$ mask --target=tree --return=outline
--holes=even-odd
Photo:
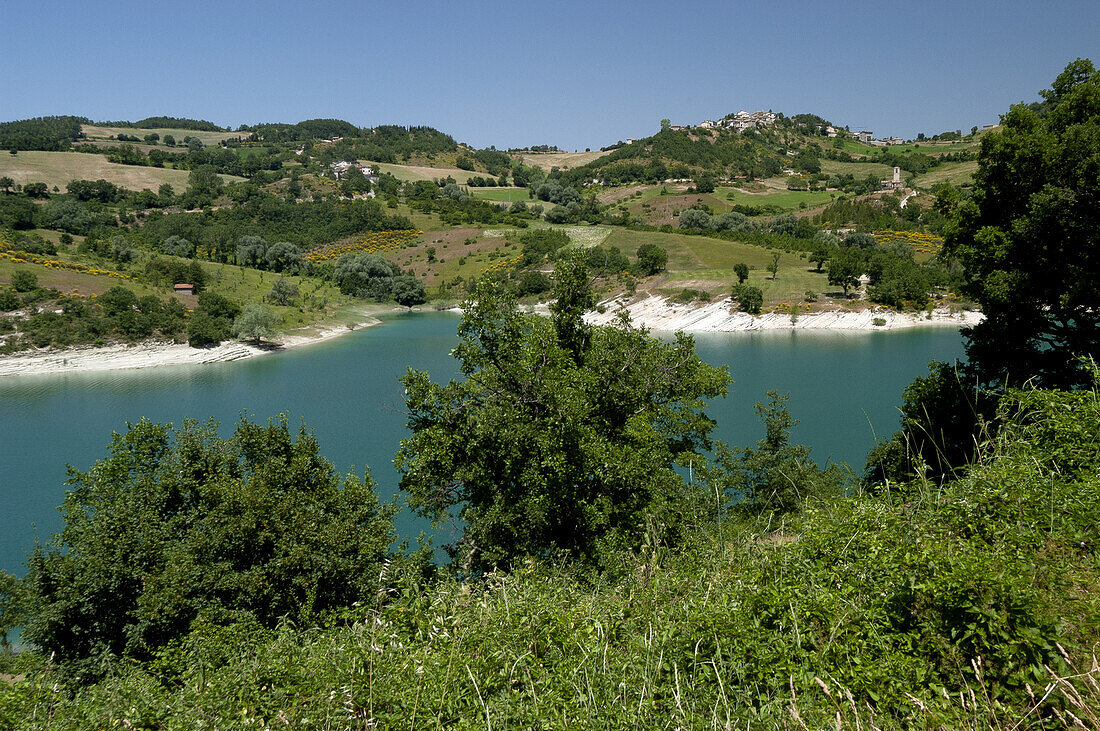
[[[87,234],[93,224],[94,218],[83,205],[72,199],[52,199],[41,208],[40,219],[43,227],[76,234]]]
[[[790,430],[799,422],[790,415],[786,405],[790,395],[780,395],[775,391],[767,391],[768,404],[756,403],[755,408],[765,426],[765,435],[754,448],[732,448],[721,442],[716,445],[714,462],[704,462],[698,477],[710,487],[712,493],[725,493],[734,509],[755,513],[771,512],[782,513],[794,512],[812,497],[838,497],[844,494],[844,472],[834,464],[820,469],[810,457],[811,450],[806,446],[790,444]]]
[[[164,239],[161,243],[160,248],[162,252],[175,256],[186,258],[192,258],[195,254],[196,248],[194,244],[181,236],[174,235]]]
[[[401,273],[398,266],[378,254],[360,253],[362,254],[345,254],[338,259],[334,268],[333,278],[342,293],[363,298],[370,297],[382,302],[392,297],[393,279]]]
[[[272,288],[265,298],[269,301],[284,306],[292,304],[295,299],[300,295],[298,287],[292,282],[283,277],[279,277],[273,284]]]
[[[859,278],[862,273],[864,264],[863,256],[855,248],[842,248],[828,261],[828,284],[835,286],[842,286],[846,298],[849,290],[859,284]]]
[[[173,187],[168,183],[164,183],[159,186],[157,195],[159,200],[158,202],[160,206],[170,206],[175,200],[175,193]]]
[[[301,251],[297,245],[283,241],[271,244],[264,253],[264,259],[268,269],[277,272],[296,272],[301,264]]]
[[[211,165],[200,165],[191,171],[188,178],[188,188],[185,195],[190,199],[192,207],[199,207],[210,204],[222,191],[222,181],[215,167]]]
[[[760,288],[746,285],[738,284],[733,287],[732,292],[732,296],[738,301],[740,309],[744,312],[755,315],[760,314],[763,303],[763,293]]]
[[[965,268],[965,292],[980,304],[986,319],[966,333],[969,367],[984,384],[1020,384],[1026,381],[1049,387],[1081,387],[1091,379],[1077,358],[1100,353],[1100,205],[1100,178],[1096,174],[1096,161],[1100,156],[1100,76],[1090,61],[1077,59],[1042,94],[1044,102],[1035,109],[1015,104],[1004,117],[1000,130],[984,135],[971,199],[957,206],[955,222],[945,239],[944,256],[957,256]]]
[[[425,286],[420,279],[412,275],[400,275],[393,278],[392,295],[397,304],[411,308],[416,305],[422,304],[427,301]]]
[[[743,262],[739,262],[733,266],[734,275],[735,273],[739,284],[744,284],[749,275],[749,270],[747,265]]]
[[[38,288],[38,282],[36,274],[30,270],[20,269],[15,269],[11,275],[10,282],[13,289],[18,292],[29,292]]]
[[[0,176],[0,187],[5,193],[9,193],[15,184],[14,180],[8,176]]]
[[[815,242],[814,247],[809,256],[809,260],[816,264],[816,271],[821,272],[823,264],[831,257],[834,248],[823,242]]]
[[[341,478],[321,455],[315,438],[302,426],[295,440],[284,417],[264,425],[240,420],[230,440],[219,437],[216,424],[187,421],[178,429],[144,420],[113,437],[107,456],[86,472],[70,470],[70,489],[63,505],[65,525],[45,549],[37,549],[29,562],[30,617],[24,627],[24,637],[57,660],[94,672],[105,652],[145,660],[161,647],[187,633],[195,620],[219,623],[248,619],[273,628],[284,616],[303,623],[313,623],[330,611],[375,597],[378,573],[393,539],[394,505],[379,505],[370,476]]]
[[[697,358],[691,338],[682,334],[666,345],[624,322],[621,327],[591,327],[581,317],[594,301],[582,257],[570,254],[555,271],[555,300],[550,318],[521,314],[504,282],[486,278],[479,283],[475,298],[466,303],[455,355],[466,378],[443,385],[432,383],[427,373],[411,370],[403,377],[411,436],[403,441],[395,460],[412,507],[437,522],[456,516],[462,520],[463,536],[450,552],[461,565],[474,569],[507,568],[523,557],[560,557],[598,564],[605,549],[637,546],[649,525],[673,541],[678,523],[674,505],[685,484],[673,467],[676,456],[706,448],[713,423],[702,412],[703,400],[726,393],[727,371],[711,367]]]
[[[668,257],[667,252],[662,248],[654,244],[647,244],[640,245],[637,251],[637,270],[643,276],[653,276],[666,268]]]
[[[771,251],[772,261],[767,265],[767,269],[772,275],[773,281],[777,279],[777,275],[779,267],[779,262],[782,255],[782,251]]]
[[[49,197],[47,184],[42,182],[25,183],[23,187],[23,192],[27,197],[36,199],[47,198]]]
[[[198,348],[218,344],[230,336],[228,323],[220,319],[212,317],[207,313],[198,309],[187,319],[187,328],[188,344],[192,347]]]
[[[258,346],[263,339],[273,339],[279,335],[276,329],[279,319],[273,310],[262,304],[253,303],[247,305],[234,321],[231,330],[234,336],[243,339],[251,340]]]
[[[239,237],[235,252],[237,263],[242,266],[261,267],[266,263],[267,243],[262,237],[253,235],[247,235]]]
[[[711,216],[705,211],[693,208],[690,208],[681,212],[679,216],[679,228],[698,230],[706,230],[710,228],[711,224]]]

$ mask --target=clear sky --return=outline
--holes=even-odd
[[[502,2],[353,1],[349,0],[161,3],[96,1],[67,2],[0,0],[3,58],[0,62],[0,121],[54,114],[75,114],[99,120],[134,120],[154,114],[203,118],[223,126],[335,116],[361,126],[425,123],[478,147],[548,144],[568,149],[598,148],[621,139],[651,135],[665,116],[675,123],[696,123],[742,109],[816,113],[838,124],[906,138],[995,122],[1011,103],[1035,100],[1070,60],[1087,56],[1100,66],[1100,0],[879,3],[811,0],[621,2],[617,0]]]

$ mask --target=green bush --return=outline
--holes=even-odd
[[[31,558],[28,579],[33,611],[23,636],[58,660],[94,672],[94,658],[103,652],[144,659],[186,634],[196,619],[220,624],[248,618],[272,628],[285,616],[309,623],[331,610],[374,596],[379,571],[393,537],[392,506],[379,506],[370,477],[341,479],[320,455],[316,441],[303,427],[295,440],[285,418],[265,426],[241,420],[231,440],[219,437],[215,423],[186,422],[179,430],[145,420],[114,436],[108,455],[86,472],[73,472],[65,505],[65,528]]]
[[[37,275],[32,271],[24,269],[17,269],[12,272],[11,277],[11,285],[15,291],[23,293],[32,291],[38,288],[38,282]]]

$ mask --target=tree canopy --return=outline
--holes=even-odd
[[[195,620],[222,622],[251,618],[270,628],[286,615],[298,621],[313,621],[325,612],[372,596],[379,569],[393,539],[393,505],[379,505],[370,476],[341,478],[319,452],[317,442],[303,426],[295,439],[284,418],[264,425],[241,420],[229,440],[218,436],[217,424],[188,421],[179,429],[145,420],[114,436],[107,456],[86,472],[70,471],[70,490],[63,506],[65,528],[32,556],[28,578],[33,612],[23,631],[27,639],[64,662],[90,659],[104,652],[141,658],[188,631]]]
[[[466,380],[434,384],[426,373],[410,369],[403,379],[411,436],[403,441],[395,460],[413,508],[438,521],[455,514],[463,520],[463,537],[451,550],[460,565],[474,569],[509,566],[522,556],[565,557],[593,563],[608,554],[601,549],[635,546],[648,527],[674,534],[675,512],[671,507],[685,484],[672,467],[677,456],[707,448],[713,422],[702,412],[703,400],[726,394],[728,372],[704,364],[695,354],[692,338],[679,333],[674,343],[663,343],[624,322],[622,327],[589,327],[581,317],[594,303],[583,258],[575,255],[561,259],[555,272],[555,302],[550,318],[518,313],[514,297],[500,281],[484,280],[466,306],[455,354]]]
[[[1100,176],[1096,175],[1100,158],[1100,77],[1089,60],[1078,60],[1068,65],[1044,95],[1045,103],[1035,110],[1023,104],[1012,106],[998,131],[984,135],[972,198],[958,206],[955,224],[946,237],[945,255],[958,257],[965,267],[968,293],[981,304],[986,319],[968,333],[967,353],[971,366],[984,383],[1021,383],[1029,379],[1050,386],[1078,386],[1088,382],[1089,375],[1079,367],[1077,358],[1100,351]]]

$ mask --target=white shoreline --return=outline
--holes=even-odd
[[[621,309],[628,312],[634,325],[660,332],[718,333],[777,330],[883,331],[932,326],[967,327],[983,321],[982,313],[969,311],[951,312],[941,309],[933,311],[931,319],[924,314],[902,313],[884,308],[872,307],[858,312],[838,311],[800,313],[793,322],[790,314],[770,313],[755,316],[736,311],[729,297],[703,305],[674,303],[663,297],[652,295],[632,301],[626,297],[602,301],[603,313],[590,312],[584,318],[593,325],[615,325]],[[85,346],[64,350],[39,351],[0,356],[0,377],[106,371],[229,362],[270,354],[329,340],[359,329],[379,324],[380,319],[370,317],[351,326],[332,327],[310,335],[288,334],[278,346],[259,348],[242,342],[226,342],[211,348],[193,348],[185,344],[149,341],[131,345],[113,345],[99,348]],[[876,317],[884,321],[882,325],[874,324]]]
[[[593,325],[615,324],[620,312],[625,309],[634,325],[661,332],[718,333],[772,330],[796,330],[883,331],[932,326],[965,327],[976,325],[985,318],[980,312],[968,311],[951,312],[945,309],[933,310],[930,318],[924,313],[904,313],[882,307],[871,307],[857,312],[845,311],[800,312],[793,320],[789,313],[768,313],[755,316],[737,311],[731,298],[724,298],[704,305],[675,303],[663,297],[652,295],[635,301],[622,297],[601,302],[604,313],[590,312],[584,318]],[[884,324],[874,324],[876,319],[882,320]]]
[[[228,362],[262,356],[329,340],[359,329],[379,324],[381,320],[371,317],[354,325],[327,328],[314,334],[287,334],[277,346],[257,347],[245,343],[229,341],[208,348],[194,348],[188,345],[169,342],[147,341],[131,345],[114,345],[102,347],[84,346],[63,350],[38,351],[0,356],[0,377],[154,368],[163,366],[192,365]]]

